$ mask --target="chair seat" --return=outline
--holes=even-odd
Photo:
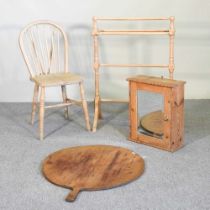
[[[68,73],[51,73],[47,75],[39,75],[32,78],[30,79],[39,85],[40,86],[52,86],[63,85],[67,84],[78,83],[82,81],[83,81],[83,77],[82,77],[79,75],[67,72]]]

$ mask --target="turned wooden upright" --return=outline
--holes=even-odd
[[[183,117],[184,109],[184,81],[179,81],[170,79],[166,79],[155,77],[139,75],[139,76],[128,78],[129,84],[129,91],[130,103],[129,107],[130,121],[130,140],[136,142],[145,144],[172,152],[178,149],[183,146],[184,122],[184,115]],[[164,108],[162,121],[163,127],[163,134],[162,139],[156,137],[156,136],[141,134],[143,133],[138,132],[138,126],[139,124],[137,93],[142,90],[162,94],[164,97]]]
[[[102,119],[101,102],[116,102],[123,103],[123,102],[127,103],[128,101],[124,100],[120,100],[105,98],[102,97],[100,93],[100,76],[101,78],[100,71],[101,67],[119,68],[137,68],[141,67],[146,68],[157,68],[166,69],[169,71],[169,75],[170,79],[173,79],[174,65],[174,43],[175,29],[174,25],[175,17],[146,18],[109,18],[93,17],[93,29],[92,33],[93,37],[94,55],[94,61],[95,85],[95,98],[94,102],[95,106],[93,126],[93,132],[95,132],[97,128],[98,123],[98,119]],[[118,64],[102,63],[100,60],[100,56],[99,37],[102,36],[110,36],[108,35],[115,36],[120,36],[129,35],[133,36],[148,35],[168,35],[169,39],[169,60],[167,64],[127,64],[122,63]],[[155,22],[160,21],[169,21],[169,27],[162,29],[154,29],[150,30],[146,29],[134,29],[136,30],[123,29],[117,30],[107,29],[102,26],[100,26],[100,22],[104,22],[107,21],[110,23],[117,22],[122,22],[127,23],[125,22],[144,21],[151,21]]]

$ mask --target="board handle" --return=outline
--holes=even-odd
[[[76,198],[78,194],[80,191],[80,189],[78,188],[73,188],[71,192],[67,195],[66,200],[66,201],[71,202],[73,202]]]

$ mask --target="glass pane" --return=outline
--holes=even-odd
[[[138,132],[145,135],[152,136],[157,138],[162,139],[163,135],[163,120],[164,102],[164,98],[162,94],[154,93],[152,92],[139,90],[138,93],[137,105],[138,113],[137,111],[138,117],[137,115],[138,123]]]

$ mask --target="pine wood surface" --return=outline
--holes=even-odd
[[[155,85],[157,86],[168,87],[172,88],[186,83],[184,82],[186,81],[174,80],[161,77],[148,76],[144,75],[137,75],[137,76],[129,78],[126,80],[129,81],[139,82],[141,83]]]
[[[136,142],[145,144],[165,150],[173,152],[177,150],[183,146],[184,140],[184,87],[185,81],[179,81],[164,79],[156,77],[142,76],[143,79],[139,79],[139,76],[128,79],[129,83],[129,97],[130,101],[129,106],[130,130],[130,134],[129,139]],[[162,94],[164,97],[163,124],[163,134],[161,139],[154,136],[148,135],[143,134],[138,132],[139,121],[137,104],[138,104],[137,98],[137,94],[139,90],[143,91],[147,91]],[[151,124],[149,128],[151,130]]]
[[[157,68],[168,69],[170,79],[173,79],[174,65],[174,42],[175,30],[174,23],[175,19],[172,15],[171,17],[164,17],[152,18],[154,17],[148,18],[149,17],[143,18],[123,18],[101,17],[93,17],[93,28],[92,32],[93,40],[94,65],[93,65],[95,76],[95,108],[93,126],[93,132],[97,130],[98,121],[102,116],[101,103],[103,102],[103,98],[100,93],[100,78],[101,76],[100,71],[101,67],[121,67],[126,68],[130,67],[134,68],[136,67],[153,68]],[[102,63],[100,57],[100,44],[99,40],[101,35],[115,35],[113,36],[120,35],[137,35],[141,36],[150,35],[168,35],[169,39],[169,47],[168,64],[118,64]],[[157,21],[168,21],[169,25],[167,28],[163,29],[159,28],[160,29],[136,29],[132,30],[128,29],[117,29],[119,30],[104,28],[100,23],[101,21],[105,22],[106,21],[112,22],[112,23],[120,21],[125,23],[131,21],[153,21],[154,23]],[[116,102],[113,98],[110,102]]]
[[[64,73],[55,73],[44,75],[37,75],[30,80],[32,80],[38,84],[38,85],[43,86],[53,86],[64,85],[68,84],[77,83],[83,81],[83,77],[79,75],[71,73],[67,72],[69,73],[62,72]]]
[[[60,107],[64,107],[64,115],[67,120],[68,117],[68,106],[74,104],[78,105],[82,105],[84,113],[86,126],[87,130],[90,131],[90,126],[88,110],[87,105],[84,94],[83,80],[82,76],[76,74],[70,73],[68,61],[69,57],[69,47],[67,35],[63,29],[57,24],[51,21],[45,20],[39,20],[29,24],[23,28],[20,34],[19,39],[19,45],[29,72],[31,81],[35,83],[33,100],[32,103],[32,107],[31,122],[33,125],[39,94],[39,132],[40,140],[44,140],[44,119],[45,109]],[[62,103],[55,105],[45,106],[45,97],[46,87],[50,86],[56,86],[61,87],[62,95]],[[74,100],[67,97],[66,85],[69,85],[77,83],[80,89],[81,100],[77,102]]]
[[[144,116],[140,119],[140,126],[147,131],[151,132],[152,133],[160,136],[163,135],[163,120],[164,122],[163,112],[159,110],[159,111],[152,112]]]
[[[97,145],[93,146],[83,146],[64,149],[56,152],[48,156],[44,161],[42,170],[45,177],[51,182],[55,184],[63,187],[73,189],[66,198],[67,201],[74,201],[76,198],[78,193],[83,190],[96,190],[112,188],[129,182],[136,179],[143,173],[144,169],[144,160],[140,156],[129,150],[121,147],[117,147],[106,145]]]

